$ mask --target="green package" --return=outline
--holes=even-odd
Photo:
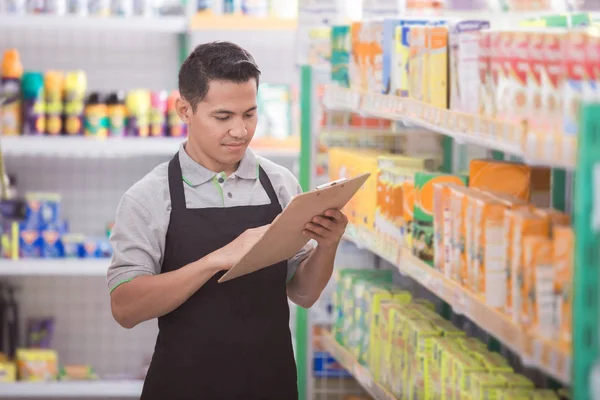
[[[331,81],[342,87],[349,88],[349,64],[351,48],[350,26],[346,25],[342,25],[338,26],[333,26],[331,30]]]

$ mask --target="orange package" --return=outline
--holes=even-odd
[[[505,280],[506,274],[503,262],[503,255],[504,247],[503,243],[504,215],[505,208],[503,204],[488,196],[483,195],[471,197],[472,202],[469,206],[474,207],[473,230],[473,268],[472,272],[473,290],[484,298],[486,305],[498,309],[503,308],[506,297],[506,285],[497,284]]]
[[[405,223],[405,232],[406,244],[409,249],[412,248],[412,228],[414,211],[415,195],[414,178],[409,178],[404,181],[403,186],[403,215]]]
[[[451,271],[446,271],[447,276],[461,284],[467,287],[467,281],[466,244],[466,236],[465,215],[467,207],[467,195],[470,189],[463,187],[452,187],[450,195],[450,213],[452,221],[452,229],[451,233],[452,237],[451,243],[452,249],[452,260],[449,266]]]
[[[558,307],[557,314],[559,333],[559,340],[569,346],[572,340],[572,288],[575,238],[573,230],[570,226],[558,225],[553,227],[553,240],[554,246],[553,261],[555,268],[555,274],[554,291],[558,297],[557,300]]]
[[[489,160],[481,160],[477,159],[470,162],[469,173],[469,186],[473,188],[478,188],[487,191],[503,193],[509,194],[525,201],[529,201],[530,193],[531,167],[519,163]]]
[[[554,297],[553,293],[554,277],[554,269],[552,263],[552,241],[548,236],[528,235],[523,238],[524,280],[521,296],[522,296],[521,323],[526,327],[533,327],[539,334],[550,339],[553,331],[554,307]]]
[[[507,294],[506,305],[506,311],[511,314],[515,322],[520,322],[524,299],[523,298],[525,280],[526,268],[524,264],[523,239],[525,236],[532,235],[548,236],[549,232],[549,221],[531,211],[519,210],[506,210],[505,214],[509,220],[508,223],[512,225],[512,237],[508,239],[512,242],[512,249],[507,286],[509,290]]]
[[[550,226],[550,233],[552,234],[554,226],[570,225],[571,221],[570,215],[562,211],[551,208],[535,208],[533,212],[549,220]]]

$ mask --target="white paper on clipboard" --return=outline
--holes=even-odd
[[[241,260],[219,279],[220,283],[251,273],[293,257],[309,240],[302,232],[306,224],[311,221],[314,216],[321,215],[329,209],[342,209],[355,194],[359,191],[371,174],[367,173],[354,178],[336,181],[323,185],[312,191],[295,196],[285,209],[273,222],[262,238],[243,256]]]

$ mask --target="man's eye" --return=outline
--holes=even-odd
[[[250,114],[246,114],[245,117],[247,118],[251,118],[255,116],[255,113],[248,113]]]
[[[217,120],[222,121],[226,121],[231,117],[227,116],[225,117],[215,117]]]

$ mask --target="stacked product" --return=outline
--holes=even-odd
[[[177,0],[154,0],[150,1],[146,0],[115,0],[111,1],[105,0],[97,1],[75,0],[44,0],[40,1],[24,0],[5,0],[0,3],[0,14],[18,15],[22,15],[26,14],[33,15],[41,14],[59,16],[66,15],[99,17],[116,16],[120,17],[139,16],[155,16],[184,15],[184,10],[181,1]]]
[[[398,398],[423,399],[559,399],[558,394],[549,390],[536,389],[532,381],[514,372],[508,362],[500,354],[489,351],[484,343],[475,338],[470,338],[462,331],[436,313],[432,304],[425,300],[412,298],[411,294],[393,286],[391,271],[373,270],[345,270],[336,272],[337,290],[335,296],[335,319],[333,330],[336,341],[348,349],[362,365],[367,366],[374,380],[382,385]]]
[[[374,380],[382,385],[398,398],[425,399],[559,399],[558,394],[549,390],[535,389],[533,382],[525,377],[514,372],[511,366],[500,354],[489,351],[483,342],[469,336],[436,313],[432,304],[425,300],[412,298],[411,294],[394,286],[392,282],[392,272],[379,270],[345,270],[336,272],[337,290],[335,297],[335,319],[333,333],[337,341],[351,352],[361,364],[368,368]]]
[[[27,204],[26,219],[19,223],[11,223],[10,227],[5,228],[2,237],[2,257],[7,258],[103,258],[112,256],[112,248],[106,237],[92,237],[81,234],[69,232],[67,221],[61,217],[61,196],[57,193],[27,193],[25,197]]]
[[[600,78],[594,66],[600,61],[600,34],[596,23],[587,13],[553,15],[522,21],[523,28],[508,30],[490,29],[490,21],[443,18],[408,18],[404,17],[376,18],[333,27],[331,31],[331,77],[334,84],[362,93],[379,93],[410,98],[425,106],[405,111],[411,116],[450,130],[508,142],[523,149],[535,157],[573,163],[572,139],[577,136],[578,106],[582,100],[595,101],[600,98],[596,84]],[[430,111],[447,109],[455,112],[447,114]]]

